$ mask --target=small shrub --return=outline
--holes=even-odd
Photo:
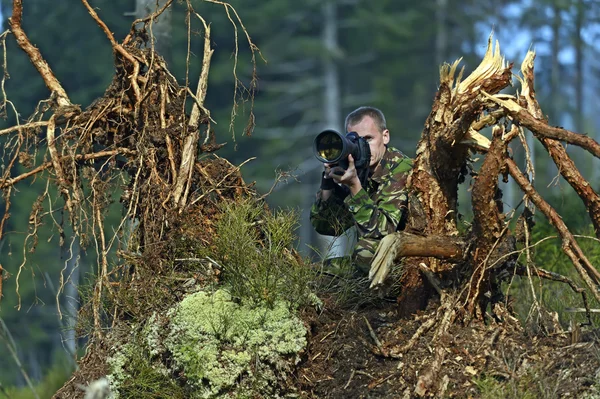
[[[520,299],[514,308],[522,321],[530,321],[535,312],[530,314],[533,299],[532,286],[539,303],[551,310],[557,312],[562,325],[566,328],[571,321],[581,323],[588,321],[583,313],[569,313],[564,310],[570,307],[579,308],[583,307],[581,295],[576,293],[566,284],[537,278],[532,269],[532,283],[528,282],[526,277],[520,278],[515,278],[510,287],[509,295]],[[531,244],[540,243],[531,250],[533,263],[538,267],[560,274],[573,280],[576,285],[586,289],[590,307],[596,308],[599,304],[580,277],[571,261],[561,249],[562,241],[555,229],[548,222],[544,221],[536,224],[532,232],[531,239]],[[588,225],[585,229],[574,231],[578,243],[584,253],[593,265],[600,265],[600,244],[595,238],[592,226]],[[600,319],[599,315],[591,315],[595,325]],[[524,253],[520,258],[521,263],[526,264],[526,258]]]
[[[167,397],[173,399],[184,399],[189,397],[184,386],[170,373],[168,369],[149,353],[143,342],[138,339],[133,339],[132,342],[126,344],[121,347],[111,356],[107,360],[110,370],[108,377],[111,388],[111,399],[138,399],[162,397]]]
[[[294,307],[311,302],[309,285],[313,275],[310,269],[298,255],[294,247],[295,237],[294,233],[298,225],[298,216],[296,212],[279,210],[274,213],[255,200],[250,199],[240,202],[222,204],[222,216],[216,225],[216,234],[214,241],[217,258],[223,268],[223,281],[235,298],[273,305],[276,301],[285,300]]]
[[[561,373],[557,376],[548,374],[537,368],[531,368],[517,378],[513,378],[506,380],[499,380],[490,376],[483,376],[473,381],[481,394],[480,399],[549,399],[558,397],[557,392],[561,383],[569,378],[568,371]]]

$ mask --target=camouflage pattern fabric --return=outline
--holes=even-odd
[[[388,146],[383,158],[369,177],[366,184],[355,196],[351,196],[348,188],[344,186],[336,186],[332,196],[325,201],[321,200],[321,190],[317,194],[317,198],[311,209],[310,218],[312,224],[317,232],[324,235],[339,236],[354,224],[357,228],[357,243],[353,251],[353,258],[357,267],[367,274],[375,251],[380,240],[386,235],[402,229],[406,212],[408,198],[405,186],[408,173],[412,168],[413,162],[398,150]]]

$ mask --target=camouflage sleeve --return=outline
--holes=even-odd
[[[342,235],[346,230],[352,226],[354,222],[346,204],[344,203],[344,199],[348,196],[349,192],[343,188],[338,186],[334,191],[331,197],[326,200],[321,200],[321,190],[317,194],[317,198],[310,211],[310,220],[316,232],[323,235],[338,236]]]
[[[407,207],[407,193],[405,187],[406,178],[412,167],[412,161],[409,159],[404,159],[394,169],[390,171],[389,177],[383,182],[378,194],[374,199],[370,198],[367,192],[363,188],[354,196],[348,196],[345,201],[358,227],[360,237],[367,238],[379,239],[388,234],[396,231],[401,222],[402,218]]]

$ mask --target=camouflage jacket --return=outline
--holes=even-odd
[[[339,236],[355,224],[357,228],[357,244],[354,250],[354,257],[362,257],[364,262],[369,262],[379,241],[383,236],[401,229],[407,205],[407,194],[405,188],[407,176],[413,165],[412,160],[393,147],[388,147],[383,158],[369,177],[366,184],[355,196],[351,196],[347,187],[343,186],[336,186],[332,196],[325,201],[321,200],[321,190],[317,194],[317,198],[311,209],[310,218],[312,225],[318,233],[325,235]]]

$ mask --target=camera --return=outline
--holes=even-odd
[[[369,167],[371,157],[369,144],[364,138],[359,136],[357,132],[348,132],[345,136],[334,130],[326,130],[317,135],[313,143],[313,148],[316,158],[323,163],[327,163],[338,166],[345,170],[349,168],[348,155],[352,155],[356,169],[365,169]]]

